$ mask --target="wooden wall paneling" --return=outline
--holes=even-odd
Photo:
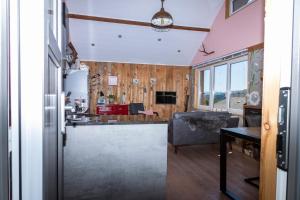
[[[106,71],[105,84],[107,86],[108,90],[109,91],[107,95],[114,94],[114,88],[113,86],[109,86],[108,83],[108,78],[110,75],[114,75],[112,74],[113,70],[112,67],[113,63],[107,63]]]
[[[131,103],[135,102],[134,99],[133,95],[133,91],[135,88],[133,84],[132,83],[132,79],[135,78],[134,71],[134,66],[130,64],[128,67],[129,67],[129,89],[130,87],[129,94],[130,94],[129,97],[129,102],[133,102]]]
[[[122,83],[122,87],[123,87],[121,91],[122,94],[125,93],[125,98],[126,96],[125,103],[129,103],[129,95],[130,87],[129,83],[130,77],[129,69],[126,64],[121,64],[120,67],[121,67],[120,71],[121,73],[117,76],[120,77],[121,83]]]
[[[196,83],[197,79],[196,81],[195,76],[196,71],[191,67],[190,68],[190,82],[189,80],[190,84],[189,85],[190,95],[191,99],[190,97],[189,108],[189,110],[193,110],[195,108],[194,105],[195,100],[196,102],[197,94],[199,93],[195,93],[195,87],[194,87]]]
[[[150,107],[148,108],[154,110],[155,102],[155,94],[156,90],[157,80],[156,81],[156,83],[152,84],[150,84],[150,90],[148,100],[149,98],[149,105]],[[152,78],[156,79],[157,77],[156,74],[156,66],[150,66],[149,64],[149,76],[150,80]]]
[[[149,108],[148,103],[148,92],[149,80],[148,82],[149,78],[149,72],[148,67],[149,69],[148,65],[142,65],[141,78],[142,76],[141,80],[142,84],[142,88],[143,102],[146,110],[150,109]]]
[[[199,107],[198,102],[199,104],[199,91],[200,93],[199,89],[201,88],[197,87],[200,85],[198,85],[199,81],[199,69],[195,69],[194,74],[194,86],[193,84],[194,92],[194,99],[193,106],[194,108],[198,108]]]
[[[150,79],[152,78],[151,75],[151,66],[149,65],[147,65],[147,77],[148,75],[147,84],[147,94],[146,99],[147,105],[147,109],[153,109],[151,103],[152,102],[151,99],[152,96],[150,96],[154,94],[153,93],[151,90],[152,89]]]
[[[139,90],[138,92],[138,88],[140,84],[141,83],[133,85],[132,98],[133,96],[132,102],[135,103],[139,103],[138,94]],[[133,64],[131,69],[132,71],[132,80],[133,78],[138,79],[138,75],[137,77],[138,71],[138,65]]]
[[[183,73],[181,73],[177,70],[175,70],[176,76],[174,80],[174,86],[177,90],[179,92],[175,94],[177,94],[177,100],[176,98],[177,104],[176,112],[177,111],[181,111],[184,109],[182,109],[184,102],[183,103],[182,99],[184,95],[183,90],[184,84],[183,79],[182,77]]]
[[[144,97],[143,89],[144,85],[143,84],[143,69],[142,65],[138,65],[137,68],[137,76],[139,80],[138,91],[138,102],[144,103],[144,102],[143,95]]]
[[[154,65],[137,64],[117,63],[93,62],[83,62],[89,66],[90,105],[90,112],[95,115],[96,111],[96,105],[100,90],[107,96],[110,94],[114,94],[116,96],[115,103],[120,103],[122,94],[125,92],[126,98],[126,103],[135,102],[140,103],[138,102],[144,103],[146,109],[151,109],[160,113],[160,117],[164,119],[169,119],[173,112],[181,112],[184,110],[185,88],[189,88],[189,82],[186,78],[186,74],[190,74],[190,68],[185,67]],[[177,92],[177,105],[159,105],[155,103],[155,97],[156,91],[165,91],[165,90]],[[108,86],[108,75],[113,75],[118,77],[118,86]],[[93,81],[92,77],[98,74],[102,74],[98,81]],[[137,78],[140,81],[138,85],[133,84],[132,79]],[[151,84],[150,79],[155,77],[156,81],[156,84]]]
[[[195,96],[194,98],[194,80],[195,82],[194,78],[194,75],[195,71],[191,69],[193,68],[191,66],[190,68],[189,83],[189,96],[188,107],[188,111],[189,111],[193,110],[194,100]]]
[[[126,79],[126,73],[127,74],[125,70],[125,66],[124,68],[123,64],[119,64],[117,68],[118,74],[117,73],[118,81],[118,92],[117,96],[118,100],[117,102],[121,102],[121,98],[123,94],[123,93],[127,94],[126,87],[124,80]],[[122,76],[123,73],[125,76]]]
[[[173,92],[175,88],[178,92],[180,89],[179,87],[176,86],[178,86],[178,82],[181,74],[179,70],[175,69],[177,68],[175,66],[173,69],[173,75],[172,86]],[[178,98],[181,98],[178,95],[178,93],[176,99],[177,102],[173,109],[174,109],[174,113],[175,112],[179,110],[179,105]]]
[[[184,103],[188,104],[187,105],[187,109],[189,108],[189,98],[188,100],[187,102],[185,102],[186,98],[186,95],[190,95],[189,96],[190,99],[191,98],[190,93],[190,89],[189,91],[190,85],[191,79],[190,81],[191,68],[187,68],[183,78],[184,78],[184,101],[183,99]],[[185,109],[185,105],[184,104],[183,110]]]
[[[174,89],[174,76],[173,78],[174,67],[167,67],[166,70],[166,90],[169,91],[174,91],[175,87]],[[173,111],[176,106],[177,105],[167,105],[168,106],[165,106],[166,111],[165,111],[167,116],[168,114],[173,112]]]
[[[98,84],[99,79],[95,78],[91,79],[97,74],[97,69],[96,64],[98,63],[91,62],[87,62],[89,63],[85,63],[89,66],[89,84],[90,102],[89,100],[90,106],[90,111],[91,113],[95,113],[95,108],[92,106],[90,105],[95,105],[97,100],[98,92],[98,88],[100,84]]]
[[[122,67],[126,68],[124,69],[125,73],[124,74],[120,74],[121,77],[122,75],[122,79],[124,82],[124,84],[126,88],[125,90],[126,92],[126,103],[130,103],[131,101],[130,102],[131,96],[131,80],[130,65],[126,63],[127,64],[123,64]],[[126,77],[125,79],[123,78]]]
[[[166,71],[165,67],[161,66],[157,66],[156,70],[157,80],[156,91],[162,91],[166,90]],[[161,117],[166,118],[166,107],[169,105],[156,104],[156,109],[154,110],[159,110],[160,112]]]
[[[115,93],[113,94],[116,94],[115,103],[120,103],[121,101],[121,91],[123,88],[121,82],[121,78],[119,74],[120,74],[121,70],[121,64],[117,63],[113,64],[114,66],[114,74],[111,75],[117,76],[118,80],[117,85],[117,87],[115,87]]]
[[[119,64],[113,63],[109,63],[108,66],[108,75],[111,76],[116,76],[117,74],[117,65]],[[112,95],[113,93],[116,97],[115,99],[115,103],[118,103],[117,93],[118,91],[117,92],[118,87],[116,86],[110,86],[107,84],[110,89]],[[108,84],[108,79],[107,82]]]

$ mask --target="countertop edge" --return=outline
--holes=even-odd
[[[156,124],[168,124],[168,121],[164,121],[150,122],[138,122],[140,121],[136,122],[132,121],[133,122],[110,122],[112,123],[104,122],[78,122],[80,123],[76,122],[70,122],[66,123],[66,126],[95,126],[100,125],[98,126],[105,125],[139,125]]]

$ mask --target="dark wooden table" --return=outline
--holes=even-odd
[[[239,199],[235,194],[227,190],[227,184],[226,186],[227,180],[227,145],[226,145],[229,140],[230,142],[230,138],[234,137],[246,140],[254,143],[260,145],[261,139],[261,127],[239,127],[237,128],[223,128],[221,129],[220,138],[220,189],[224,194],[230,198],[235,200]]]

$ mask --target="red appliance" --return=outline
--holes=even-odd
[[[108,104],[110,105],[97,105],[96,114],[101,115],[128,115],[129,111],[128,105],[112,104]]]

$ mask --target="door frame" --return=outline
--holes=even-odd
[[[259,196],[261,200],[278,199],[282,198],[278,196],[279,192],[284,196],[285,190],[279,191],[286,186],[285,182],[285,177],[281,173],[277,173],[276,144],[278,130],[277,126],[278,122],[279,91],[281,87],[290,87],[291,64],[292,52],[293,11],[293,0],[280,1],[274,0],[265,0],[265,24],[264,59],[263,93],[262,112],[261,156],[260,161],[260,187]],[[279,184],[281,185],[276,186],[276,180],[280,179]]]
[[[27,0],[25,1],[19,1],[19,37],[20,35],[19,46],[20,63],[19,65],[20,83],[19,87],[20,93],[20,137],[21,177],[21,189],[20,199],[25,200],[43,200],[43,146],[44,130],[43,126],[44,118],[44,68],[48,61],[48,29],[47,14],[46,9],[48,0],[42,0],[38,1],[34,0]],[[30,24],[34,24],[34,28],[29,28]]]
[[[49,0],[42,0],[38,1],[34,0],[27,0],[25,1],[19,1],[19,36],[20,72],[20,83],[19,87],[20,91],[20,143],[21,171],[21,193],[20,198],[23,200],[41,200],[45,199],[45,196],[43,188],[43,175],[44,171],[43,166],[44,160],[43,153],[44,147],[43,143],[44,139],[44,84],[45,66],[48,66],[48,61],[49,53],[56,54],[56,50],[51,44],[51,52],[49,49],[49,44],[54,37],[49,36],[50,31],[49,22]],[[34,28],[28,28],[28,27],[34,23]],[[35,8],[33,13],[32,8]]]
[[[0,5],[1,14],[0,18],[1,28],[0,26],[1,35],[0,42],[1,40],[0,59],[0,102],[1,100],[0,107],[0,199],[8,200],[9,196],[9,159],[8,152],[9,154],[8,133],[8,117],[9,119],[8,110],[8,100],[9,96],[8,89],[8,71],[9,67],[8,57],[9,45],[7,41],[9,37],[8,32],[9,34],[8,27],[8,15],[9,9],[7,0],[1,0]]]

